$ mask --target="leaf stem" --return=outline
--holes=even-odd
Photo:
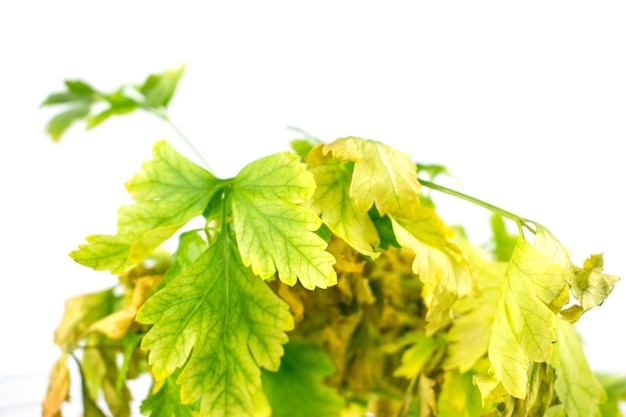
[[[210,165],[194,145],[170,118],[166,108],[161,108],[157,109],[151,108],[145,108],[147,110],[155,115],[169,125],[175,132],[185,143],[190,150],[194,153],[207,170],[212,171],[212,169]]]
[[[457,191],[423,179],[418,179],[420,184],[424,186],[438,191],[464,200],[484,208],[505,218],[507,218],[513,221],[517,224],[520,234],[523,238],[523,227],[535,234],[537,230],[529,225],[535,223],[533,221],[491,204],[484,201]]]

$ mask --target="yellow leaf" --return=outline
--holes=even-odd
[[[132,298],[130,303],[120,310],[116,311],[92,324],[87,331],[87,333],[94,332],[100,332],[112,339],[121,339],[128,331],[134,322],[138,310],[148,298],[151,292],[162,279],[161,275],[146,276],[136,279],[134,288],[132,294]]]
[[[438,385],[436,381],[421,374],[418,384],[418,395],[419,401],[420,417],[433,417],[437,416],[437,401],[436,399],[437,395],[436,390],[438,389]]]
[[[530,361],[543,362],[547,360],[552,352],[555,336],[556,316],[549,306],[560,294],[569,277],[569,271],[556,264],[525,240],[519,239],[511,257],[505,276],[493,324],[489,347],[489,357],[497,380],[501,381],[503,386],[512,396],[522,399],[526,397],[528,382],[528,367]]]
[[[572,324],[564,320],[559,320],[556,329],[557,342],[549,362],[556,370],[556,380],[554,386],[557,395],[565,410],[565,414],[569,417],[589,417],[597,416],[599,412],[598,405],[606,399],[605,392],[596,379],[585,357],[581,342]]]
[[[476,297],[464,297],[456,302],[454,308],[457,317],[453,320],[453,324],[449,331],[449,338],[451,342],[448,348],[448,353],[444,363],[444,369],[450,369],[458,368],[460,372],[467,372],[482,357],[487,353],[493,320],[495,315],[497,303],[500,293],[500,289],[507,265],[502,262],[491,262],[470,253],[469,254],[481,287],[481,294]]]
[[[85,336],[90,326],[95,322],[108,315],[111,311],[111,305],[115,298],[111,289],[102,291],[73,297],[66,301],[64,314],[60,323],[55,332],[55,343],[64,349],[78,342],[81,338]]]
[[[350,190],[350,196],[354,199],[357,209],[365,213],[375,204],[381,215],[389,214],[396,217],[411,218],[419,205],[419,199],[420,185],[417,180],[417,167],[410,156],[402,152],[380,142],[352,137],[338,139],[334,142],[323,147],[323,154],[332,153],[333,158],[342,161],[354,161],[354,168]]]
[[[320,213],[323,221],[335,235],[342,239],[359,252],[367,256],[374,258],[378,256],[374,251],[380,242],[377,231],[367,211],[358,209],[355,201],[350,196],[350,186],[352,178],[352,172],[346,163],[341,163],[335,160],[321,157],[322,145],[317,145],[307,159],[312,166],[309,170],[314,176],[317,187],[313,196],[311,204],[314,209]],[[314,165],[315,161],[325,161],[323,164]]]
[[[49,381],[46,396],[43,402],[43,417],[62,417],[61,405],[69,399],[70,376],[68,368],[66,363],[67,359],[67,354],[63,354],[61,358],[54,364]]]
[[[426,207],[419,207],[412,219],[392,219],[393,228],[397,241],[401,246],[412,249],[415,253],[413,264],[413,270],[424,284],[423,294],[429,309],[426,318],[428,322],[426,329],[428,334],[432,334],[449,323],[451,318],[451,309],[457,299],[470,294],[477,295],[479,291],[477,282],[471,271],[469,262],[455,243],[449,240],[454,233],[438,216],[432,208]]]
[[[593,307],[601,305],[613,290],[620,278],[616,276],[602,273],[603,267],[603,256],[599,254],[589,256],[585,261],[582,269],[575,268],[574,284],[572,288],[572,292],[575,298],[579,300],[584,311],[587,311]]]

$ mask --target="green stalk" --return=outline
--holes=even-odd
[[[530,224],[536,223],[531,220],[525,218],[496,206],[471,196],[464,194],[460,192],[434,183],[423,179],[419,179],[419,183],[424,186],[438,191],[464,200],[484,208],[503,217],[514,221],[517,225],[521,236],[523,236],[523,232],[522,228],[526,228],[534,234],[536,231]]]
[[[193,144],[186,136],[172,121],[169,116],[166,109],[162,108],[161,109],[145,108],[150,112],[168,124],[175,132],[185,143],[190,150],[194,153],[207,170],[212,171],[210,165],[198,150]]]

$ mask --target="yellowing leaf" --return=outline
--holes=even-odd
[[[584,311],[587,311],[593,307],[601,305],[613,290],[620,278],[616,276],[602,273],[603,267],[603,258],[601,254],[592,255],[584,261],[583,269],[575,268],[574,284],[572,287],[572,292],[575,298],[579,300]]]
[[[255,274],[265,279],[272,278],[278,271],[279,279],[292,286],[299,279],[304,287],[310,289],[317,287],[324,288],[336,284],[336,274],[332,266],[335,260],[325,249],[328,244],[314,232],[321,226],[321,220],[312,209],[303,206],[304,202],[313,196],[315,185],[313,177],[295,155],[288,153],[279,153],[258,160],[244,167],[236,178],[230,196],[238,245],[244,265],[250,266]]]
[[[428,334],[432,334],[450,322],[450,310],[458,298],[466,295],[478,293],[478,286],[470,269],[470,265],[456,244],[449,240],[454,233],[438,216],[433,209],[426,207],[419,207],[412,219],[392,219],[393,229],[399,244],[404,247],[412,249],[415,253],[413,265],[413,270],[424,284],[423,294],[429,309],[426,318],[428,322],[426,329]]]
[[[97,270],[110,270],[114,273],[125,272],[143,260],[188,221],[201,214],[213,195],[219,190],[221,181],[207,171],[191,162],[178,153],[165,140],[155,143],[152,160],[144,163],[142,171],[128,182],[127,187],[137,204],[124,206],[118,211],[118,235],[95,235],[87,238],[88,244],[79,245],[79,249],[70,253],[71,257],[80,263]]]
[[[354,168],[350,190],[350,196],[354,199],[357,209],[362,212],[366,212],[375,204],[381,215],[389,214],[395,217],[412,218],[419,205],[419,198],[420,186],[417,180],[417,168],[410,156],[380,142],[352,137],[338,139],[334,142],[323,147],[323,154],[332,153],[333,158],[342,161],[354,161]]]
[[[554,330],[556,323],[556,316],[549,306],[561,293],[569,276],[569,272],[551,261],[542,253],[525,240],[520,239],[511,256],[504,280],[493,324],[489,347],[489,357],[497,380],[501,381],[504,388],[513,396],[521,399],[525,398],[527,391],[529,361],[544,362],[550,357],[555,339]]]
[[[135,286],[132,292],[132,297],[129,304],[92,324],[89,328],[87,332],[99,332],[106,335],[112,339],[120,339],[127,333],[134,321],[138,310],[148,298],[152,290],[161,280],[163,276],[145,276],[137,279]]]
[[[436,398],[437,394],[436,392],[437,384],[435,380],[424,375],[421,375],[418,382],[417,394],[419,401],[419,413],[420,417],[437,417],[437,402]]]
[[[342,239],[359,252],[367,256],[374,258],[378,256],[374,251],[380,242],[376,228],[369,216],[367,211],[360,210],[350,195],[350,186],[352,179],[352,171],[346,164],[331,159],[324,163],[312,166],[309,170],[314,176],[317,187],[313,196],[312,203],[313,208],[321,213],[322,219],[334,234]],[[319,156],[322,151],[322,145],[317,145],[310,153],[308,160],[324,159]]]
[[[581,342],[572,324],[564,320],[559,320],[556,329],[556,342],[553,352],[548,362],[555,368],[557,377],[554,386],[557,395],[565,410],[565,414],[569,417],[590,417],[599,415],[599,404],[605,400],[605,393],[601,386],[596,379],[588,364],[584,354]]]
[[[336,371],[331,360],[316,345],[302,342],[291,342],[285,345],[285,355],[282,360],[278,372],[264,371],[262,375],[263,388],[272,410],[272,417],[337,417],[345,402],[336,390],[324,384],[324,377],[331,375]]]
[[[617,276],[602,273],[603,267],[603,258],[601,254],[592,255],[586,259],[582,268],[573,265],[569,257],[569,253],[557,239],[544,227],[537,224],[537,233],[535,241],[535,246],[555,262],[570,271],[569,282],[572,294],[580,303],[580,305],[573,305],[563,312],[563,316],[573,322],[577,321],[583,313],[594,307],[601,305],[612,291],[619,280]],[[563,296],[564,304],[568,302],[570,298]]]
[[[288,306],[271,291],[267,285],[242,264],[237,248],[228,236],[223,235],[190,266],[161,290],[148,299],[137,316],[138,322],[154,325],[143,339],[142,348],[150,350],[149,360],[155,377],[162,380],[182,366],[182,371],[177,381],[181,386],[182,403],[200,402],[200,415],[250,417],[253,413],[252,395],[260,388],[260,366],[276,371],[283,353],[282,344],[288,340],[284,331],[293,328],[293,320],[288,311]]]
[[[487,354],[492,326],[500,293],[500,289],[507,265],[502,262],[491,262],[469,254],[480,284],[481,292],[479,296],[470,296],[459,299],[453,307],[457,317],[453,321],[448,334],[451,342],[448,348],[448,353],[444,363],[444,369],[451,369],[458,368],[462,373],[467,371],[482,357]]]
[[[69,349],[85,336],[90,326],[94,323],[111,313],[112,305],[116,298],[111,289],[78,296],[70,298],[66,301],[64,314],[60,323],[55,332],[55,343],[63,349]]]
[[[61,417],[61,405],[69,399],[69,395],[70,379],[69,370],[67,366],[67,354],[63,354],[61,358],[54,364],[50,377],[46,395],[42,405],[43,409],[42,413],[43,417]]]

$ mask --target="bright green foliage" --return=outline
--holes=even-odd
[[[295,153],[285,152],[263,157],[246,165],[234,178],[220,179],[182,156],[163,140],[154,144],[153,157],[126,185],[135,203],[119,208],[116,235],[93,235],[69,255],[83,265],[119,275],[116,287],[69,299],[54,338],[62,353],[53,367],[42,413],[47,417],[58,417],[70,391],[68,359],[78,364],[84,413],[88,417],[131,415],[128,381],[147,373],[153,385],[140,411],[153,417],[335,417],[363,417],[368,412],[380,417],[507,417],[618,416],[618,402],[626,397],[624,377],[594,378],[572,324],[591,308],[601,305],[616,286],[618,277],[603,273],[603,255],[591,255],[580,268],[573,263],[567,250],[545,226],[424,179],[446,172],[442,165],[415,164],[410,156],[380,142],[348,136],[327,144],[301,130],[305,137],[292,142]],[[181,67],[148,77],[143,84],[104,94],[82,81],[66,81],[67,91],[50,95],[43,105],[63,105],[67,108],[50,121],[47,130],[55,141],[78,119],[93,127],[112,116],[143,109],[170,123],[167,110],[185,68]],[[490,209],[493,239],[481,248],[472,245],[461,227],[450,227],[438,214],[433,196],[421,193],[424,186]],[[178,247],[172,255],[160,249],[161,244],[178,234]],[[508,233],[503,218],[517,224],[519,237]],[[199,217],[205,225],[189,231],[188,222]],[[95,103],[105,111],[92,115]]]
[[[180,397],[180,389],[176,382],[176,378],[172,376],[166,378],[162,381],[161,386],[157,391],[150,394],[141,404],[140,410],[142,414],[152,417],[191,417],[193,416],[191,407],[182,403]]]
[[[60,140],[63,135],[75,122],[85,120],[88,129],[94,128],[112,116],[128,114],[137,109],[142,109],[156,114],[162,118],[162,110],[166,108],[174,93],[185,68],[182,66],[175,69],[171,69],[161,74],[150,75],[143,84],[132,89],[124,86],[112,93],[104,93],[80,80],[65,80],[66,91],[50,94],[40,106],[63,106],[65,109],[51,119],[45,128],[54,141]],[[104,105],[105,109],[96,114],[92,112],[94,105]]]
[[[125,272],[143,260],[191,219],[200,215],[212,197],[219,189],[220,181],[207,171],[191,162],[179,154],[165,140],[155,143],[152,161],[144,163],[143,170],[127,183],[127,188],[137,203],[121,207],[118,214],[118,235],[95,235],[87,238],[88,244],[79,246],[79,250],[71,253],[72,258],[82,264],[98,270],[110,270],[115,273]]]
[[[494,246],[493,250],[496,260],[505,262],[509,260],[517,242],[517,236],[512,235],[508,232],[503,218],[499,215],[493,214],[490,219],[492,229],[494,233]]]
[[[293,328],[293,321],[287,310],[287,306],[257,277],[243,265],[236,247],[229,237],[222,236],[186,270],[148,300],[140,310],[137,320],[154,326],[143,338],[142,347],[150,350],[150,364],[157,380],[167,377],[179,368],[183,369],[177,381],[181,386],[181,397],[184,404],[200,401],[200,411],[203,415],[218,416],[233,416],[252,415],[252,396],[260,387],[260,366],[276,371],[284,350],[281,345],[288,340],[284,331]]]
[[[293,286],[298,278],[305,288],[312,289],[316,287],[324,288],[336,284],[336,274],[332,267],[335,260],[325,249],[328,244],[314,232],[323,224],[314,211],[301,205],[313,195],[315,184],[313,177],[294,154],[282,153],[260,159],[244,167],[236,177],[230,196],[238,245],[244,264],[251,267],[254,273],[265,279],[272,278],[277,271],[282,281]]]
[[[150,75],[146,80],[143,85],[137,87],[138,91],[142,93],[145,98],[144,105],[150,108],[154,108],[167,107],[170,101],[173,96],[179,81],[185,69],[184,65],[179,67],[167,70],[163,73]]]
[[[324,384],[323,379],[334,374],[337,370],[327,355],[314,344],[301,342],[291,342],[285,345],[285,355],[282,359],[279,372],[268,372],[264,371],[262,375],[263,387],[272,411],[272,417],[332,417],[337,416],[344,405],[344,401],[336,391]]]
[[[412,346],[403,352],[401,365],[394,371],[394,376],[410,378],[420,374],[425,366],[430,363],[432,358],[436,353],[440,349],[445,345],[443,340],[438,337],[428,337],[424,332],[417,332],[406,336],[406,342]]]

